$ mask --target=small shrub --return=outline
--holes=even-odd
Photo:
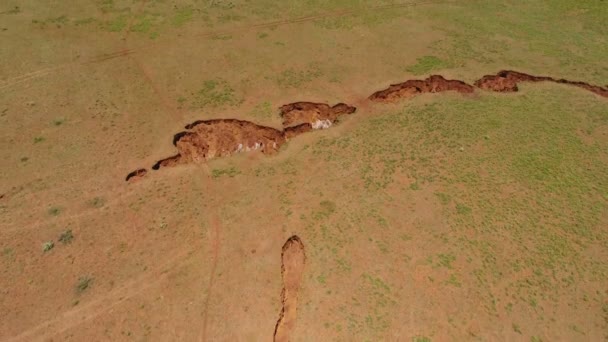
[[[103,207],[105,204],[105,199],[100,197],[96,197],[89,201],[89,203],[92,207],[99,208]]]
[[[54,242],[52,241],[46,241],[42,246],[43,252],[45,252],[45,253],[53,249],[54,247]]]
[[[456,209],[458,214],[468,214],[472,212],[472,209],[464,204],[459,203],[457,204],[456,205]]]
[[[90,287],[93,280],[93,278],[89,276],[84,276],[80,278],[79,278],[78,282],[76,286],[76,290],[78,293],[82,293],[83,292]]]
[[[48,214],[52,216],[57,216],[61,213],[61,209],[57,207],[52,207],[48,210]]]
[[[179,27],[183,25],[189,21],[193,18],[194,11],[192,7],[185,7],[177,10],[172,19],[172,25],[176,27]]]
[[[73,239],[73,234],[71,229],[69,230],[67,230],[60,235],[58,239],[61,243],[66,244],[70,244]]]
[[[65,121],[65,119],[61,118],[59,119],[53,120],[53,124],[54,126],[58,126],[62,125]]]

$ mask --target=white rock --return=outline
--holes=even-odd
[[[326,119],[327,120],[318,120],[312,123],[311,125],[312,129],[316,130],[319,129],[326,129],[332,126],[332,122],[330,120]]]

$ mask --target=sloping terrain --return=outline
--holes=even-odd
[[[259,341],[287,338],[292,341],[449,341],[453,340],[602,341],[608,337],[608,231],[608,102],[605,96],[608,81],[608,15],[605,1],[435,1],[267,1],[128,1],[56,2],[8,0],[0,5],[0,159],[0,341],[52,340]]]

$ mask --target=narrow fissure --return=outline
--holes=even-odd
[[[295,102],[279,107],[279,113],[282,119],[283,130],[256,124],[249,121],[230,119],[199,120],[185,126],[186,130],[173,135],[173,145],[179,150],[176,155],[158,161],[152,166],[153,170],[194,162],[201,162],[215,158],[228,156],[238,153],[258,150],[267,155],[275,154],[285,142],[297,136],[314,130],[331,128],[343,115],[349,115],[356,111],[355,107],[342,103],[332,106],[323,103],[303,102]],[[574,86],[608,98],[608,88],[588,84],[588,83],[555,78],[547,76],[535,76],[515,71],[503,70],[494,75],[486,75],[475,82],[473,86],[459,80],[449,80],[440,75],[433,75],[423,80],[409,80],[405,82],[391,85],[386,89],[375,92],[367,99],[373,102],[388,103],[412,97],[419,94],[452,91],[464,94],[474,93],[476,87],[484,90],[498,92],[517,92],[519,82],[551,82]],[[147,172],[144,168],[132,172],[126,177],[126,181],[134,181],[146,176]]]
[[[300,238],[296,235],[289,238],[282,247],[281,260],[282,260],[281,271],[283,283],[283,287],[281,294],[282,309],[275,327],[274,338],[275,342],[288,342],[296,324],[298,294],[300,287],[306,259],[305,255],[304,246]]]

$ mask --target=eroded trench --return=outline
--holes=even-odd
[[[281,298],[282,308],[275,327],[274,338],[274,342],[288,342],[296,324],[298,295],[301,284],[306,258],[303,244],[300,238],[296,235],[289,238],[282,247],[281,260],[282,260],[281,271],[283,283],[283,288],[281,292]]]
[[[175,155],[159,160],[152,166],[153,170],[195,162],[202,162],[215,158],[228,156],[239,153],[253,151],[259,151],[267,155],[275,154],[285,142],[301,134],[320,129],[327,129],[336,123],[341,116],[354,113],[357,108],[341,103],[331,106],[323,103],[297,102],[282,106],[279,113],[283,120],[283,126],[281,130],[271,127],[259,125],[249,121],[234,119],[199,120],[185,126],[185,130],[174,135],[173,144],[178,151]],[[146,169],[139,169],[132,172],[125,179],[130,182],[138,180],[147,174]]]
[[[152,166],[153,170],[195,162],[202,162],[215,158],[228,156],[238,153],[252,151],[260,151],[267,155],[275,154],[285,142],[301,134],[320,129],[327,129],[334,125],[341,116],[352,114],[356,111],[356,107],[341,103],[332,106],[323,103],[303,102],[296,102],[281,106],[278,111],[282,119],[282,129],[264,126],[248,121],[232,119],[199,120],[185,126],[185,130],[174,135],[173,142],[178,151],[175,155],[159,160]],[[485,75],[472,85],[460,80],[449,80],[440,75],[434,75],[422,80],[409,80],[402,83],[391,85],[386,89],[375,92],[367,99],[373,102],[394,102],[420,94],[452,91],[464,94],[473,93],[476,88],[497,92],[518,92],[518,84],[522,82],[550,82],[574,86],[591,92],[600,96],[608,98],[608,88],[592,85],[587,83],[554,78],[547,76],[535,76],[511,70],[503,70],[494,75]],[[148,175],[147,170],[142,168],[128,174],[125,181],[134,182]]]

